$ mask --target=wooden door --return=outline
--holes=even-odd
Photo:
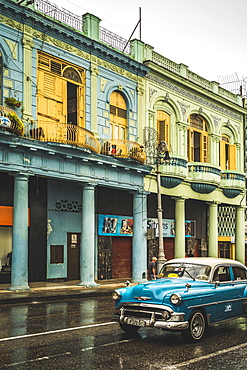
[[[112,278],[128,278],[132,277],[132,237],[112,237]]]
[[[67,279],[70,280],[79,280],[80,278],[80,244],[81,234],[79,233],[67,233]]]

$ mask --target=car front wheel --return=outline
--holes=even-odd
[[[201,311],[197,310],[192,312],[192,314],[189,321],[189,326],[187,330],[182,331],[182,336],[188,341],[198,341],[204,336],[206,329],[206,322],[205,317]]]

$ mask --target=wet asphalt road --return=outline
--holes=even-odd
[[[0,368],[21,369],[84,369],[88,370],[95,369],[123,369],[127,370],[134,369],[189,369],[193,370],[220,369],[247,369],[247,318],[242,318],[210,328],[204,340],[195,344],[186,344],[179,333],[172,333],[146,328],[140,329],[137,336],[131,337],[123,333],[117,323],[111,322],[111,314],[113,310],[113,304],[110,297],[101,297],[97,299],[71,299],[59,302],[0,306]]]

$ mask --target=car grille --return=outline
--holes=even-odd
[[[145,307],[129,305],[122,305],[120,308],[120,310],[122,306],[124,309],[124,316],[131,317],[146,319],[151,319],[151,316],[154,312],[155,314],[156,319],[160,320],[164,320],[162,314],[164,311],[164,309],[156,307]]]

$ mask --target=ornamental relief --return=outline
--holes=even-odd
[[[190,108],[190,105],[185,103],[186,102],[177,100],[177,102],[178,102],[180,106],[183,119],[185,122],[186,111],[187,113],[188,108]]]
[[[11,19],[7,18],[3,16],[0,16],[0,22],[4,23],[9,26],[18,30],[18,31],[22,31],[23,29],[22,25],[21,24],[16,22]]]
[[[34,47],[34,43],[33,40],[25,37],[22,39],[22,42],[23,46],[27,49],[29,48],[31,51]]]
[[[221,120],[222,119],[216,116],[212,115],[211,114],[211,119],[212,117],[213,121],[215,128],[218,128],[218,126]]]
[[[17,60],[17,43],[9,40],[8,39],[4,39],[4,40],[8,46],[12,55],[13,59],[16,60]]]

